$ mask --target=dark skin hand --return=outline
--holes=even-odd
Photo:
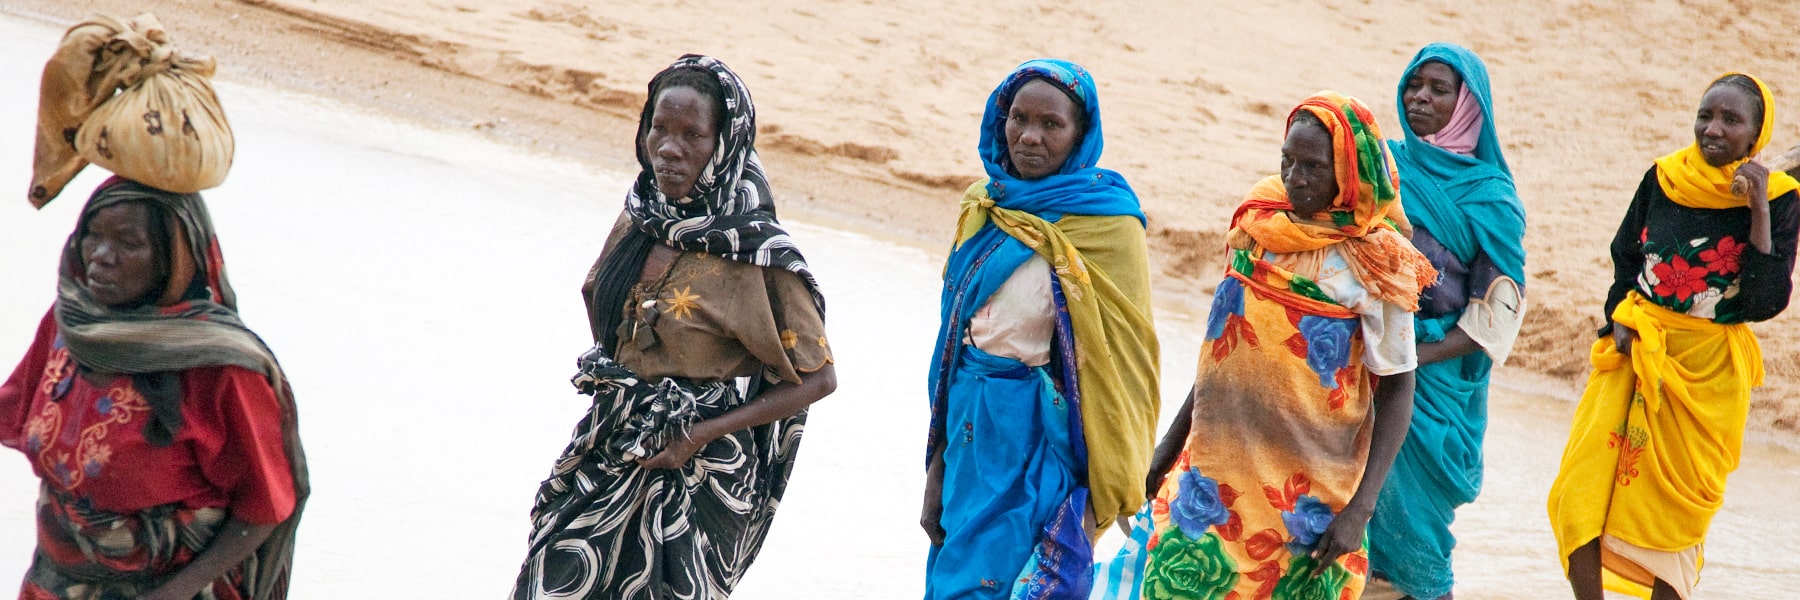
[[[227,521],[209,546],[190,563],[147,594],[141,596],[139,600],[189,600],[249,557],[274,530],[275,525],[253,525],[232,518]]]
[[[947,535],[941,524],[942,508],[942,488],[945,465],[942,453],[941,439],[934,442],[935,450],[931,458],[925,490],[920,523],[933,546],[942,546]]]
[[[1750,244],[1759,252],[1766,254],[1772,253],[1772,237],[1770,225],[1770,211],[1768,201],[1768,180],[1770,173],[1768,167],[1757,161],[1753,160],[1740,165],[1736,170],[1736,176],[1748,179],[1751,192],[1748,199],[1748,206],[1751,212],[1750,233]]]
[[[780,382],[766,388],[752,400],[719,416],[692,424],[687,436],[677,438],[656,454],[636,461],[640,466],[650,469],[679,469],[687,465],[694,454],[711,442],[730,433],[794,416],[815,402],[836,390],[835,366],[829,362],[815,372],[802,374],[801,383]],[[666,245],[653,246],[647,257],[639,281],[646,282],[652,281],[671,268],[680,253]]]
[[[833,364],[827,363],[815,372],[803,374],[802,383],[782,382],[766,389],[753,400],[714,418],[694,423],[686,437],[679,437],[657,454],[637,461],[641,467],[649,469],[678,469],[687,465],[695,454],[709,443],[728,434],[793,416],[834,391],[837,385]]]
[[[1319,539],[1312,553],[1315,563],[1312,575],[1316,576],[1341,555],[1361,549],[1363,534],[1381,488],[1409,428],[1413,408],[1414,372],[1408,372],[1381,377],[1377,383],[1373,398],[1376,420],[1367,466],[1355,494]],[[1178,456],[1191,430],[1191,417],[1195,391],[1190,390],[1188,398],[1154,453],[1147,485],[1151,490],[1148,497],[1153,497],[1163,478]]]
[[[1322,534],[1311,552],[1314,563],[1311,575],[1317,576],[1344,554],[1360,549],[1365,531],[1381,489],[1408,431],[1412,414],[1415,377],[1412,371],[1381,377],[1376,384],[1374,396],[1375,425],[1366,468],[1355,494]]]
[[[1633,329],[1620,323],[1615,320],[1613,323],[1612,336],[1615,343],[1615,348],[1621,355],[1630,356],[1633,344],[1638,337],[1637,332]]]

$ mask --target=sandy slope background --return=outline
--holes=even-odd
[[[247,313],[306,389],[305,429],[318,495],[309,503],[296,598],[496,598],[515,575],[531,493],[583,405],[563,384],[570,358],[586,345],[571,278],[585,270],[618,208],[639,85],[683,48],[722,54],[750,78],[765,114],[764,145],[789,223],[830,289],[843,386],[813,414],[804,459],[764,553],[736,595],[745,598],[917,598],[924,544],[911,518],[919,492],[916,424],[925,416],[915,394],[935,299],[935,280],[957,186],[972,178],[975,108],[1014,59],[991,60],[934,83],[903,68],[945,40],[906,42],[915,54],[847,63],[848,53],[813,71],[813,53],[783,39],[823,35],[821,47],[849,47],[816,25],[776,36],[775,25],[816,18],[844,32],[867,26],[871,5],[764,6],[730,21],[770,39],[752,56],[686,24],[614,21],[626,46],[607,46],[599,10],[587,14],[595,39],[518,27],[535,5],[386,3],[424,18],[374,27],[303,1],[281,11],[233,1],[148,2],[0,0],[0,12],[31,13],[65,24],[90,11],[156,10],[192,46],[217,54],[227,67],[218,84],[237,125],[240,153],[231,181],[208,193]],[[1263,53],[1322,54],[1267,44],[1234,55],[1221,40],[1199,50],[1144,50],[1177,65],[1153,70],[1065,25],[1078,36],[1016,53],[1061,53],[1096,66],[1108,93],[1109,159],[1143,190],[1159,233],[1156,250],[1168,276],[1158,281],[1167,408],[1191,378],[1209,264],[1197,264],[1238,189],[1272,168],[1281,109],[1316,85],[1281,87],[1258,80],[1342,78],[1351,94],[1385,96],[1415,40],[1348,71],[1278,69]],[[1565,594],[1542,506],[1574,404],[1537,393],[1567,387],[1581,360],[1562,370],[1508,371],[1493,394],[1487,482],[1481,499],[1458,513],[1458,596],[1470,598],[1552,598]],[[1570,183],[1612,167],[1602,163],[1533,184],[1534,295],[1575,297],[1567,324],[1533,322],[1539,339],[1579,345],[1574,325],[1599,302],[1600,286],[1543,274],[1553,268],[1605,272],[1599,249],[1649,157],[1685,141],[1688,105],[1709,70],[1670,84],[1661,138],[1618,158],[1618,181],[1596,174],[1593,215],[1575,214]],[[1710,536],[1702,598],[1764,598],[1800,588],[1800,522],[1788,517],[1800,453],[1751,443]],[[24,202],[0,202],[1,343],[26,339],[46,301],[53,257],[85,193],[105,175],[96,168],[46,211],[33,212]],[[17,82],[1,94],[0,159],[23,182],[37,67],[57,30],[36,20],[0,17],[0,79]],[[587,66],[589,100],[577,104],[551,84],[564,75],[491,49],[558,46]],[[29,511],[0,510],[0,578],[23,570],[35,524]],[[1615,82],[1562,99],[1554,129],[1502,127],[1515,145],[1541,129],[1569,138],[1598,119],[1584,100],[1606,95]],[[35,480],[16,453],[1,453],[0,506],[31,507]],[[1278,23],[1294,19],[1268,14],[1130,18],[1147,24],[1211,18],[1207,39],[1241,41],[1227,21]],[[870,124],[940,96],[962,113],[918,119],[904,137]],[[886,113],[822,109],[904,87],[909,98]],[[1546,68],[1522,75],[1495,61],[1500,86],[1555,85]],[[702,6],[606,7],[607,15],[703,14]],[[1793,316],[1761,328],[1766,346],[1794,346]],[[1326,39],[1338,22],[1315,19],[1285,39]],[[1064,12],[1030,10],[1007,22],[1067,24]],[[1765,387],[1757,423],[1772,431],[1775,392]],[[861,83],[795,95],[800,80]],[[943,22],[949,17],[911,10],[892,23]],[[1512,161],[1569,166],[1515,147]],[[1771,370],[1795,371],[1789,351],[1771,353]],[[1139,75],[1179,82],[1119,88]],[[1607,142],[1626,149],[1629,130],[1613,127]],[[1545,249],[1590,247],[1593,252],[1554,258]],[[1168,92],[1203,75],[1210,88]],[[1259,107],[1247,99],[1275,95],[1289,99]],[[947,54],[965,62],[978,51],[971,46]],[[0,347],[2,366],[24,347]],[[441,41],[454,33],[490,45]],[[893,156],[866,153],[883,139]],[[1215,74],[1223,60],[1250,65]],[[1400,8],[1384,7],[1376,14],[1405,19]],[[1779,87],[1795,79],[1763,70]],[[1661,44],[1691,43],[1664,31]]]
[[[1469,45],[1489,61],[1496,98],[1496,120],[1529,212],[1529,285],[1533,307],[1511,366],[1548,375],[1572,388],[1586,371],[1585,353],[1610,273],[1605,247],[1635,185],[1653,158],[1691,141],[1690,112],[1707,80],[1729,68],[1757,73],[1779,89],[1777,148],[1800,143],[1800,55],[1781,23],[1800,23],[1800,3],[1773,1],[1694,2],[1663,0],[1603,6],[1565,0],[1502,2],[1304,0],[1263,7],[1211,2],[988,2],[975,14],[948,0],[903,2],[693,0],[585,5],[551,0],[199,0],[132,2],[116,0],[6,0],[14,8],[69,20],[93,12],[159,12],[185,46],[216,54],[229,71],[332,94],[617,166],[630,167],[631,129],[649,77],[681,52],[721,56],[748,80],[757,99],[763,147],[784,208],[937,247],[952,223],[957,192],[981,173],[973,149],[985,96],[1010,67],[1032,56],[1063,56],[1090,67],[1101,85],[1109,148],[1102,165],[1124,172],[1145,198],[1164,293],[1193,301],[1212,284],[1222,223],[1244,188],[1276,167],[1282,113],[1305,94],[1328,87],[1366,99],[1389,132],[1396,132],[1392,101],[1397,77],[1416,47],[1440,39]],[[1753,399],[1752,429],[1790,442],[1800,425],[1800,329],[1787,317],[1758,326],[1772,377]]]
[[[1563,0],[1468,3],[1427,0],[1302,0],[1281,3],[984,1],[979,12],[951,0],[901,2],[680,0],[589,5],[551,0],[5,0],[0,6],[68,20],[93,12],[156,11],[185,47],[216,54],[228,72],[333,95],[628,169],[631,131],[647,78],[684,51],[719,55],[749,80],[761,117],[761,143],[784,209],[937,248],[952,223],[957,192],[981,173],[974,151],[978,117],[989,89],[1016,63],[1035,56],[1067,57],[1089,67],[1100,82],[1109,149],[1101,165],[1122,171],[1141,192],[1150,215],[1163,295],[1196,302],[1216,273],[1221,224],[1243,189],[1276,167],[1282,113],[1306,94],[1328,87],[1366,99],[1390,133],[1396,130],[1392,100],[1398,75],[1416,47],[1438,39],[1463,43],[1484,56],[1492,71],[1498,126],[1530,216],[1528,272],[1533,307],[1512,366],[1543,374],[1571,389],[1586,370],[1585,352],[1610,272],[1605,245],[1650,160],[1691,141],[1691,112],[1707,80],[1728,69],[1756,72],[1779,90],[1777,149],[1800,143],[1800,56],[1784,24],[1800,24],[1800,3],[1766,0],[1591,3]],[[1771,378],[1753,398],[1752,430],[1790,442],[1800,427],[1800,328],[1787,316],[1758,326]]]

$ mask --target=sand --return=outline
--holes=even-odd
[[[1388,132],[1397,131],[1392,102],[1397,77],[1416,48],[1437,39],[1463,43],[1485,57],[1492,73],[1497,125],[1529,214],[1528,274],[1532,308],[1510,367],[1548,376],[1568,396],[1578,391],[1611,268],[1605,246],[1650,160],[1691,141],[1690,113],[1707,80],[1728,69],[1755,72],[1779,89],[1778,113],[1800,116],[1800,55],[1781,23],[1800,23],[1800,4],[1777,0],[1655,1],[1601,6],[1570,0],[1468,3],[1425,0],[1303,0],[1267,6],[1208,3],[990,1],[979,14],[948,0],[901,2],[775,0],[747,8],[732,0],[614,3],[601,7],[551,0],[151,0],[7,0],[4,6],[68,21],[90,12],[155,11],[189,47],[218,54],[228,73],[317,92],[630,171],[630,139],[648,78],[682,52],[718,55],[746,78],[757,100],[764,153],[784,210],[938,249],[945,242],[959,190],[981,174],[974,150],[980,111],[990,89],[1014,64],[1036,56],[1068,57],[1089,67],[1099,80],[1109,148],[1101,165],[1123,172],[1145,198],[1163,300],[1197,305],[1217,277],[1221,226],[1243,189],[1276,168],[1282,113],[1311,91],[1329,87],[1367,100]],[[1800,328],[1787,316],[1757,326],[1771,376],[1753,396],[1751,431],[1785,440],[1800,439]],[[1788,116],[1774,137],[1777,151],[1800,141],[1800,120]]]
[[[202,28],[237,22],[257,33],[242,44],[290,59],[228,70],[218,85],[238,129],[239,161],[226,185],[207,193],[248,319],[279,353],[298,387],[316,491],[306,517],[293,593],[296,598],[495,598],[503,594],[522,555],[530,496],[585,404],[562,383],[587,334],[574,290],[614,216],[629,162],[609,153],[617,124],[584,109],[401,63],[354,48],[325,47],[339,76],[292,57],[317,55],[323,46],[300,26],[255,22],[257,11],[193,12]],[[911,233],[901,221],[879,223],[806,198],[804,168],[828,169],[839,163],[773,152],[786,162],[783,212],[831,294],[833,334],[842,379],[839,392],[815,407],[797,472],[768,545],[734,598],[917,598],[925,544],[912,518],[922,481],[917,450],[926,410],[917,393],[935,307],[935,271],[943,258],[936,230]],[[1542,506],[1573,404],[1543,395],[1542,377],[1514,372],[1495,385],[1487,482],[1482,498],[1458,513],[1458,596],[1468,598],[1560,597],[1564,592]],[[1775,597],[1800,585],[1800,522],[1786,517],[1800,453],[1750,443],[1713,528],[1700,598]],[[35,213],[23,202],[0,202],[0,255],[0,365],[12,365],[49,300],[55,256],[84,194],[105,176],[90,169],[51,208]],[[32,545],[34,478],[19,453],[0,451],[0,586],[23,571]],[[1205,307],[1182,311],[1183,289],[1163,287],[1158,319],[1163,345],[1165,407],[1173,408],[1192,374]],[[0,173],[22,182],[28,169],[31,96],[0,95]],[[55,40],[53,29],[0,16],[0,56],[27,56]],[[817,198],[862,198],[844,189],[889,189],[890,198],[941,201],[940,191],[909,192],[851,179]],[[21,81],[30,66],[6,59],[0,76]],[[361,77],[391,85],[356,88]],[[558,116],[583,127],[555,128]]]

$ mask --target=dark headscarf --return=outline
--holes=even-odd
[[[275,392],[281,410],[284,447],[293,472],[296,497],[294,511],[259,548],[247,574],[254,600],[274,600],[285,597],[297,526],[309,489],[307,466],[298,435],[293,394],[279,363],[261,339],[241,322],[207,208],[198,194],[175,194],[116,177],[97,189],[81,212],[75,231],[66,243],[59,272],[59,296],[54,311],[58,329],[73,359],[85,369],[134,376],[134,383],[156,386],[142,391],[151,405],[151,423],[146,426],[147,439],[171,439],[181,426],[179,391],[165,388],[178,381],[169,375],[201,367],[236,366],[263,374]],[[170,232],[171,290],[159,302],[131,308],[114,308],[96,302],[85,286],[85,266],[81,257],[81,238],[91,218],[101,209],[133,201],[145,203],[166,215]]]
[[[636,137],[636,154],[642,170],[626,196],[625,211],[634,226],[603,261],[594,281],[593,310],[602,347],[612,354],[623,303],[640,272],[654,240],[684,251],[703,252],[736,261],[795,272],[806,283],[817,308],[823,315],[824,301],[806,261],[778,221],[767,181],[754,146],[756,128],[753,102],[741,79],[721,62],[708,56],[685,55],[652,79]],[[687,198],[669,199],[657,188],[649,150],[644,145],[660,87],[675,72],[689,69],[704,70],[718,79],[724,97],[715,99],[725,115],[725,125],[718,133],[713,154]]]

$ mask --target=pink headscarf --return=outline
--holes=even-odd
[[[1450,119],[1444,128],[1432,135],[1421,136],[1420,139],[1456,154],[1467,156],[1472,156],[1480,138],[1484,117],[1480,107],[1467,85],[1459,85],[1459,93]]]

